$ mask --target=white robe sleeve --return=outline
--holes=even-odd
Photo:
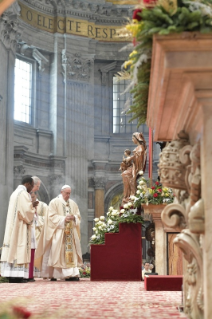
[[[77,215],[74,215],[75,219],[75,226],[79,226],[80,225],[80,221]]]
[[[64,229],[65,227],[65,220],[66,216],[65,215],[62,219],[61,217],[61,220],[57,228],[58,229]]]

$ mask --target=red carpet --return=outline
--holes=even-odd
[[[105,234],[105,245],[91,245],[91,280],[120,280],[141,281],[141,266],[142,262],[141,257],[141,224],[130,224],[124,223],[119,225],[119,233],[111,234]]]
[[[13,299],[17,300],[20,306],[23,302],[21,297],[26,297],[24,304],[28,300],[27,309],[38,315],[29,318],[32,319],[43,318],[54,319],[62,318],[85,319],[98,319],[102,318],[113,319],[170,319],[187,318],[184,314],[180,313],[176,310],[176,306],[180,305],[181,301],[181,292],[176,291],[172,292],[152,292],[144,291],[144,282],[99,282],[92,282],[88,279],[83,279],[79,282],[69,282],[59,281],[55,282],[45,281],[38,279],[35,283],[19,284],[7,284],[9,283],[0,284],[0,296],[1,310],[3,306],[3,302]],[[46,310],[46,315],[39,315]]]
[[[147,291],[181,291],[182,289],[183,280],[183,276],[162,276],[155,275],[157,276],[151,275],[148,277],[149,276],[145,276],[144,281],[144,286]]]

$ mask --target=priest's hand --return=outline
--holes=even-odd
[[[33,207],[37,207],[39,203],[39,201],[36,201],[32,203]]]
[[[71,220],[75,220],[75,216],[71,215],[67,215],[65,219],[66,222],[70,222]]]

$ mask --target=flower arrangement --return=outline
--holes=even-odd
[[[79,270],[81,279],[82,278],[89,278],[90,276],[90,267],[85,267],[84,269],[80,268]]]
[[[130,91],[133,95],[133,102],[128,112],[133,114],[131,121],[138,118],[138,126],[141,124],[146,122],[150,76],[152,49],[153,36],[156,34],[162,35],[166,35],[174,33],[181,33],[185,31],[198,31],[202,33],[212,32],[212,5],[210,0],[201,0],[197,1],[187,0],[160,0],[156,1],[152,0],[143,0],[141,4],[136,9],[133,14],[133,18],[130,24],[126,25],[126,36],[129,37],[129,33],[131,34],[135,48],[129,56],[129,60],[125,62],[124,67],[127,71],[119,72],[118,77],[126,79],[128,71],[128,76],[131,80],[131,84],[127,88],[134,88]]]
[[[131,200],[133,200],[133,203],[134,207],[138,207],[142,205],[143,204],[167,204],[172,203],[174,199],[174,195],[171,188],[164,187],[163,188],[161,183],[157,181],[152,185],[154,186],[150,186],[146,179],[143,177],[138,181],[137,191],[135,196],[131,196]]]
[[[114,208],[110,207],[108,212],[107,213],[107,217],[101,216],[100,218],[96,218],[94,219],[95,223],[95,227],[93,229],[94,233],[91,237],[90,240],[90,244],[104,244],[105,240],[105,233],[118,233],[119,231],[119,223],[143,223],[143,219],[140,215],[136,215],[137,209],[133,204],[132,202],[127,202],[120,210],[114,210]]]

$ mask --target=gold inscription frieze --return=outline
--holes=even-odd
[[[96,25],[95,23],[86,21],[84,20],[76,19],[68,17],[53,17],[37,11],[30,8],[19,2],[21,9],[21,19],[28,24],[38,29],[46,31],[52,33],[56,33],[76,35],[90,38],[102,41],[125,42],[130,40],[128,39],[119,37],[118,34],[120,26],[116,26]]]

